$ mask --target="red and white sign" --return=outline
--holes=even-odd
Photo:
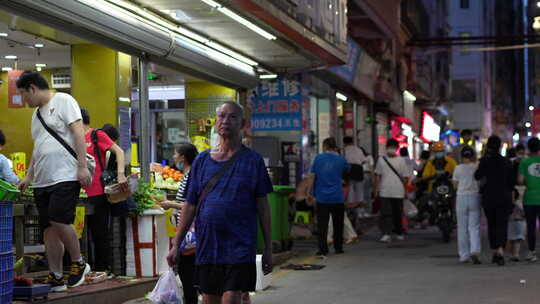
[[[540,133],[540,109],[534,109],[532,112],[532,118],[531,122],[532,126],[532,133],[535,135],[539,133]]]
[[[438,125],[430,114],[426,112],[422,112],[422,121],[421,134],[420,138],[424,141],[428,143],[438,141],[440,140],[440,131],[441,129],[439,125]]]

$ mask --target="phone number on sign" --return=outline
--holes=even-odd
[[[255,129],[295,129],[301,127],[300,120],[298,119],[274,118],[276,119],[252,119],[252,128]]]

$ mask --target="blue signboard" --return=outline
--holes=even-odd
[[[330,71],[337,75],[344,80],[351,84],[353,83],[357,72],[358,65],[360,60],[361,52],[360,46],[355,42],[351,39],[348,39],[348,57],[346,65],[338,66],[329,68]]]
[[[253,131],[277,131],[298,130],[302,130],[302,113],[301,109],[302,99],[301,85],[299,81],[279,78],[274,80],[260,82],[251,99],[252,113],[252,117],[251,126]]]

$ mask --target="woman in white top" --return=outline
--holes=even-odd
[[[477,166],[475,159],[475,153],[473,149],[467,146],[462,149],[461,154],[462,163],[455,168],[453,175],[453,180],[454,184],[457,189],[457,201],[456,205],[458,228],[458,244],[459,260],[463,263],[472,262],[475,264],[481,264],[479,257],[481,250],[480,225],[481,209],[478,184],[474,177]]]

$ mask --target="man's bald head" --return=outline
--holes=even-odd
[[[234,108],[236,113],[240,116],[238,117],[244,117],[244,110],[242,106],[238,103],[232,101],[228,101],[220,105],[216,108],[216,113],[219,113],[223,107],[228,106],[230,106]]]

